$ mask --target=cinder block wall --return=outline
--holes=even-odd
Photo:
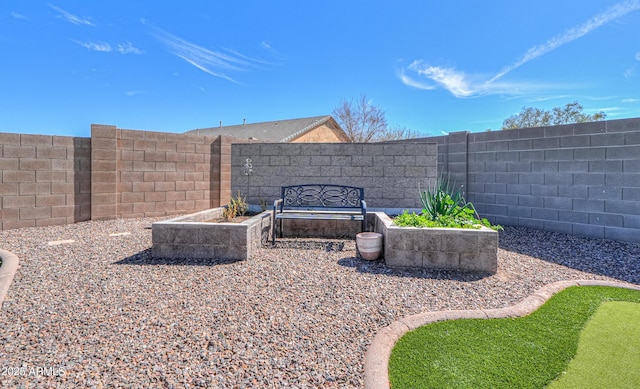
[[[212,187],[211,173],[217,170],[211,162],[221,160],[214,155],[215,137],[120,129],[114,126],[102,125],[92,125],[92,144],[91,219],[98,220],[121,218],[164,216],[192,212],[209,208],[218,204],[213,203],[210,195]]]
[[[376,143],[338,144],[302,144],[264,143],[262,144],[234,144],[231,149],[232,175],[231,179],[233,196],[239,192],[248,198],[249,204],[264,204],[270,208],[275,199],[279,197],[281,186],[301,184],[335,184],[365,187],[365,199],[369,208],[384,209],[420,208],[418,185],[424,185],[437,175],[437,145],[433,143],[400,143],[388,144]],[[253,172],[247,176],[245,166],[247,159],[251,159]]]
[[[640,119],[626,119],[548,127],[476,133],[460,132],[446,136],[421,139],[437,142],[439,167],[455,176],[458,183],[465,185],[468,200],[472,201],[480,213],[495,222],[506,225],[524,226],[591,237],[640,242]]]
[[[68,224],[91,219],[91,151],[89,138],[21,134],[0,133],[0,230],[27,227]]]

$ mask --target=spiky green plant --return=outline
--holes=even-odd
[[[422,213],[429,218],[434,221],[441,217],[456,217],[462,213],[478,215],[473,205],[465,200],[462,194],[462,186],[457,187],[455,181],[451,179],[450,174],[440,174],[425,191],[420,190],[420,198],[423,208]]]

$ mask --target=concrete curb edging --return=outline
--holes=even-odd
[[[391,352],[396,342],[406,333],[426,324],[440,321],[460,319],[477,319],[508,318],[525,316],[535,311],[555,294],[571,286],[607,286],[640,290],[640,286],[626,283],[597,280],[573,280],[571,281],[560,281],[544,286],[517,304],[509,307],[495,309],[473,310],[458,310],[427,312],[413,315],[397,320],[377,333],[365,354],[364,369],[364,388],[369,389],[390,389],[388,374],[388,365]]]
[[[12,253],[8,251],[0,249],[0,258],[2,258],[2,266],[0,266],[0,308],[2,307],[2,303],[17,270],[19,261],[18,257]]]

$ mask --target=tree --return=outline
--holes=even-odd
[[[583,106],[576,101],[572,103],[567,103],[564,108],[556,107],[549,111],[545,111],[541,109],[523,107],[519,114],[511,116],[503,121],[502,130],[511,129],[535,127],[541,127],[545,126],[587,122],[604,120],[607,116],[603,111],[590,115],[583,113]]]
[[[350,101],[342,100],[332,113],[334,117],[343,129],[352,142],[367,142],[406,139],[418,136],[416,132],[404,127],[394,126],[388,126],[384,111],[381,107],[374,105],[367,99],[365,95],[361,95],[359,99]]]

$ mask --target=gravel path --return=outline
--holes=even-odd
[[[364,353],[377,330],[404,316],[430,310],[496,308],[512,305],[547,283],[568,279],[611,279],[640,284],[640,245],[586,239],[519,228],[508,228],[500,234],[499,273],[487,276],[451,272],[395,271],[355,258],[355,242],[335,240],[283,240],[274,248],[263,248],[253,260],[231,263],[196,260],[154,260],[150,257],[151,223],[157,219],[130,219],[0,231],[0,247],[19,256],[20,265],[0,313],[0,380],[3,387],[219,387],[223,388],[280,387],[362,387]]]

